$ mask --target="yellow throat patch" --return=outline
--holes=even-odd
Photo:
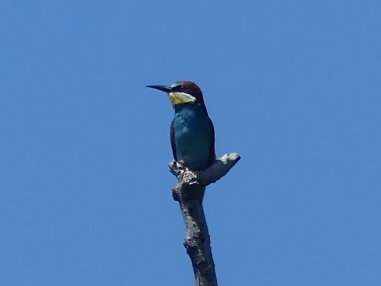
[[[181,92],[170,92],[168,95],[171,102],[173,106],[179,104],[193,102],[197,99],[189,94]]]

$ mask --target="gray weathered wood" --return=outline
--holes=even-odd
[[[205,188],[208,185],[215,182],[227,174],[232,167],[241,159],[238,153],[230,153],[223,156],[207,169],[202,171],[191,171],[185,168],[175,161],[172,161],[169,165],[170,172],[176,176],[178,180],[178,184],[173,188],[172,192],[174,200],[179,202],[180,207],[185,225],[186,229],[186,237],[183,243],[191,260],[194,273],[196,286],[218,286],[213,258],[211,250],[210,238],[202,204]]]

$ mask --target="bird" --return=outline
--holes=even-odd
[[[203,170],[211,166],[216,161],[215,146],[215,135],[213,123],[208,114],[201,89],[193,82],[185,80],[180,80],[169,86],[161,85],[149,85],[146,87],[151,88],[167,93],[174,110],[174,117],[170,126],[170,141],[174,160],[190,170],[195,171]]]

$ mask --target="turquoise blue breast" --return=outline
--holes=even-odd
[[[175,159],[183,164],[191,170],[199,170],[208,167],[208,164],[212,142],[211,141],[211,132],[214,132],[212,124],[206,112],[200,105],[192,104],[181,105],[175,106],[175,116],[172,122],[173,134],[172,142],[174,150],[176,154]]]

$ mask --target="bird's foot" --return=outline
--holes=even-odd
[[[183,165],[183,162],[179,162],[175,160],[173,160],[173,161],[169,163],[169,169],[171,173],[177,177],[178,177],[183,173],[189,170],[188,168]]]

